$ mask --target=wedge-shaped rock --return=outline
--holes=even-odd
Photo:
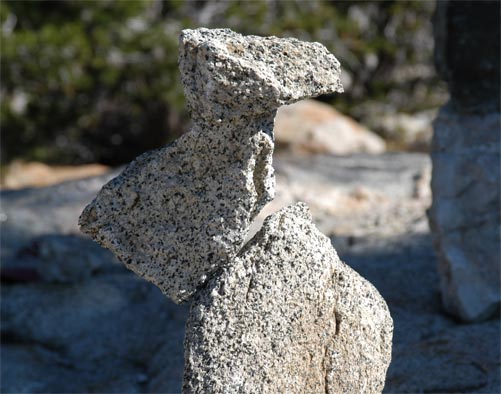
[[[177,302],[184,301],[209,274],[234,256],[241,244],[249,223],[262,206],[273,197],[274,181],[271,164],[272,140],[263,131],[247,136],[247,143],[240,139],[229,140],[223,133],[215,133],[206,138],[203,132],[195,129],[176,141],[168,147],[144,154],[132,162],[122,174],[104,186],[96,198],[84,211],[80,219],[81,228],[101,244],[112,251],[131,269],[156,285],[168,296]]]
[[[225,268],[196,294],[186,330],[184,392],[191,393],[377,393],[382,391],[388,366],[390,362],[393,325],[386,303],[374,287],[349,267],[340,261],[328,238],[320,233],[312,223],[309,211],[305,204],[300,203],[284,209],[267,218],[262,229],[242,251],[231,266]]]
[[[292,39],[245,37],[226,29],[183,30],[180,40],[180,68],[186,95],[194,123],[192,130],[167,147],[144,154],[131,163],[122,174],[105,185],[94,201],[85,209],[80,218],[81,229],[105,247],[111,250],[132,270],[157,285],[162,291],[176,302],[184,301],[220,266],[229,263],[240,250],[250,223],[259,211],[274,196],[274,178],[271,164],[273,147],[273,120],[278,106],[303,98],[342,90],[339,80],[339,62],[318,43],[305,43]]]

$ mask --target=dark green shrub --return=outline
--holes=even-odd
[[[289,36],[322,42],[338,57],[350,81],[344,95],[322,98],[355,117],[362,120],[374,104],[392,107],[399,111],[412,111],[441,104],[442,96],[434,98],[437,82],[431,62],[432,52],[431,17],[434,3],[389,1],[381,2],[331,2],[318,0],[272,1],[166,1],[152,0],[120,1],[4,1],[0,3],[1,33],[1,98],[2,163],[17,157],[59,163],[77,163],[97,161],[109,164],[124,163],[146,150],[162,145],[180,134],[187,120],[177,69],[177,38],[181,29],[195,26],[228,27],[245,34]]]
[[[157,147],[180,131],[172,128],[173,117],[169,118],[169,113],[182,107],[182,96],[177,78],[177,25],[166,35],[166,21],[148,13],[151,2],[137,1],[109,2],[105,1],[17,2],[2,2],[2,22],[15,18],[17,23],[13,31],[2,32],[2,157],[4,161],[19,156],[45,161],[71,162],[99,161],[111,164],[117,164],[129,160],[142,151]]]

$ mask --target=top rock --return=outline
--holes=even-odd
[[[335,92],[344,92],[340,80],[340,62],[320,43],[309,43],[290,38],[243,36],[228,29],[201,29],[183,31],[180,37],[180,52],[179,63],[186,97],[194,122],[205,121],[213,122],[224,117],[256,116],[263,113],[269,114],[283,104],[289,104],[307,98]]]

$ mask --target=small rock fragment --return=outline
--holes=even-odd
[[[186,331],[184,389],[186,393],[274,393],[283,392],[306,393],[376,393],[382,391],[391,356],[392,322],[386,303],[374,287],[341,261],[327,238],[315,228],[306,204],[298,203],[268,217],[262,229],[241,252],[231,266],[226,267],[203,288],[197,294],[192,305]]]

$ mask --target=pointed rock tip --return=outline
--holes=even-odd
[[[312,223],[313,221],[312,217],[311,212],[307,204],[303,202],[298,202],[291,205],[287,206],[272,214],[268,216],[265,220],[263,224],[263,231],[269,231],[272,229],[280,229],[285,223],[288,219],[295,220],[303,220]]]

